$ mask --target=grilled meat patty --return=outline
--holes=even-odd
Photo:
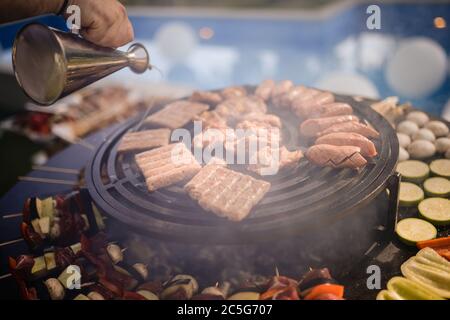
[[[185,189],[191,198],[197,201],[202,208],[215,214],[233,221],[240,221],[247,217],[253,207],[260,201],[270,188],[270,183],[256,179],[250,176],[231,170],[219,165],[207,165],[190,181],[185,185]]]

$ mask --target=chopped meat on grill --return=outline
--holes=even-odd
[[[201,168],[200,164],[195,159],[191,152],[186,147],[183,143],[177,143],[140,153],[135,156],[138,165],[143,174],[146,179],[146,183],[149,191],[154,191],[160,188],[166,187],[184,180],[189,179],[197,173]]]
[[[224,145],[229,143],[233,144],[236,139],[236,137],[233,130],[227,127],[223,128],[209,128],[198,134],[193,138],[193,144],[195,148],[204,148],[209,146],[213,146],[219,144]]]
[[[319,118],[336,116],[345,115],[350,115],[354,112],[352,108],[349,104],[336,102],[334,103],[329,103],[314,107],[308,109],[304,115],[305,120],[306,119]]]
[[[194,121],[200,121],[202,125],[203,130],[210,128],[216,128],[220,129],[223,128],[227,128],[227,123],[226,118],[222,117],[220,114],[215,111],[205,111],[199,115],[194,117]]]
[[[273,80],[267,79],[269,80],[265,80],[259,84],[259,85],[255,90],[254,95],[261,98],[262,99],[266,102],[270,99],[272,92],[272,91],[275,86],[275,82]]]
[[[319,107],[324,104],[334,103],[334,95],[329,92],[319,92],[308,95],[301,96],[293,101],[292,108],[294,112],[298,116],[303,118],[307,118],[310,113],[315,109]]]
[[[343,116],[338,116],[322,118],[313,119],[309,119],[303,122],[300,126],[300,133],[307,137],[315,137],[321,132],[327,129],[335,124],[354,121],[359,121],[358,117],[351,115],[345,115]]]
[[[226,88],[221,91],[221,95],[225,100],[227,99],[239,97],[245,97],[247,94],[247,92],[245,88],[240,86],[232,86]]]
[[[195,102],[204,103],[209,105],[214,106],[223,101],[222,97],[219,93],[207,91],[194,91],[191,96],[189,100],[193,102]]]
[[[265,113],[267,112],[267,107],[264,101],[260,98],[253,96],[249,97],[239,97],[226,100],[220,104],[216,107],[215,112],[220,116],[226,119],[230,125],[234,123],[245,119],[247,114],[254,113],[254,112]]]
[[[337,146],[326,144],[320,144],[312,146],[307,150],[306,155],[309,161],[317,165],[322,166],[329,166],[335,168],[342,168],[346,167],[356,169],[360,168],[366,165],[367,163],[366,159],[360,154],[361,150],[359,147],[351,146]]]
[[[379,134],[376,130],[364,124],[357,121],[351,121],[347,122],[337,123],[329,127],[318,133],[318,137],[324,135],[331,133],[344,132],[351,132],[358,133],[368,138],[378,138]]]
[[[250,163],[247,167],[248,170],[259,174],[260,175],[269,175],[276,174],[279,170],[294,167],[303,156],[302,152],[299,150],[290,152],[284,145],[280,149],[273,149],[269,147],[264,148],[255,153],[251,159],[250,158]]]
[[[236,125],[237,128],[242,127],[241,123],[246,122],[251,122],[251,123],[263,126],[268,126],[281,128],[282,124],[280,118],[277,116],[272,114],[268,114],[257,112],[253,112],[245,115],[245,120],[244,120]]]
[[[240,221],[249,215],[251,210],[263,197],[270,188],[270,183],[260,180],[255,179],[251,177],[217,165],[207,165],[184,187],[191,198],[198,201],[199,205],[206,210],[211,211],[217,215],[233,221]]]
[[[309,92],[314,89],[309,89],[303,86],[295,86],[290,88],[287,92],[278,95],[274,97],[272,101],[277,108],[290,109],[292,105],[293,101],[301,97]]]
[[[339,133],[331,133],[320,137],[316,140],[315,144],[326,144],[338,146],[355,146],[361,148],[361,154],[366,157],[373,157],[377,155],[377,152],[375,146],[372,141],[361,135],[357,133],[337,132]]]
[[[171,133],[170,129],[155,129],[153,130],[148,130],[136,132],[130,132],[124,135],[121,140],[117,150],[119,152],[142,151],[148,149],[167,145],[169,143],[170,133]]]
[[[279,98],[283,95],[290,91],[291,89],[294,85],[292,81],[288,80],[284,80],[276,84],[272,90],[271,99],[274,106],[278,107]]]
[[[242,121],[236,128],[236,139],[234,145],[238,153],[244,150],[251,157],[253,153],[267,146],[271,148],[279,148],[281,141],[281,133],[279,128],[268,125],[250,121]]]
[[[167,105],[161,110],[153,114],[146,118],[145,123],[156,125],[173,129],[179,128],[184,126],[196,116],[209,109],[209,106],[205,104],[187,101],[183,100],[179,100],[171,103]]]

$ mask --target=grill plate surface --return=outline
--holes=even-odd
[[[297,235],[328,224],[348,214],[357,212],[356,208],[361,207],[385,189],[388,179],[394,172],[398,157],[398,141],[394,131],[387,121],[369,107],[369,101],[359,102],[348,96],[336,95],[336,101],[351,103],[355,114],[372,125],[380,134],[380,138],[374,141],[379,154],[361,170],[321,168],[311,164],[305,159],[301,160],[295,169],[280,172],[274,176],[263,178],[272,183],[271,189],[246,219],[238,223],[230,222],[202,209],[184,193],[182,186],[174,186],[149,193],[146,188],[144,179],[136,165],[133,154],[118,154],[116,150],[121,137],[128,131],[139,125],[142,116],[128,120],[99,147],[86,170],[86,182],[93,200],[103,212],[136,230],[152,237],[187,242],[202,243],[206,241],[213,243],[245,243],[266,240],[275,237]],[[289,149],[298,148],[305,150],[308,142],[301,139],[298,135],[298,123],[291,113],[280,113],[269,106],[269,112],[279,115],[283,122],[283,142]],[[151,113],[163,107],[152,108]],[[150,128],[143,126],[138,130]]]

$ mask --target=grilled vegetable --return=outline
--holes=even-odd
[[[403,133],[407,135],[411,136],[419,130],[419,126],[414,122],[406,120],[401,122],[397,125],[396,131],[400,133]]]
[[[260,294],[256,292],[238,292],[240,293],[236,293],[230,296],[227,300],[259,300],[260,296]]]
[[[399,146],[403,148],[407,148],[410,143],[411,143],[411,139],[409,135],[402,133],[397,133],[397,137],[399,141]]]
[[[43,256],[38,257],[34,258],[34,262],[33,266],[31,270],[31,275],[34,277],[40,277],[46,274],[47,272],[46,264],[45,260]]]
[[[159,300],[158,296],[151,292],[146,290],[138,290],[137,293],[144,297],[147,300]]]
[[[395,297],[395,300],[444,300],[438,295],[437,295],[423,286],[415,282],[405,278],[401,277],[395,277],[390,279],[387,285],[391,297]]]
[[[108,253],[109,256],[114,264],[116,264],[122,261],[123,261],[123,255],[122,250],[118,245],[114,244],[109,244],[106,249]]]
[[[183,300],[190,299],[198,290],[198,285],[197,281],[193,277],[189,275],[185,275],[181,274],[174,277],[168,282],[163,286],[165,287],[161,294],[161,299],[178,300]]]
[[[437,159],[439,160],[435,160],[430,163],[430,169],[433,174],[439,176],[450,178],[450,160],[446,159]]]
[[[403,276],[421,285],[437,295],[444,298],[450,298],[450,262],[443,258],[434,250],[430,248],[424,248],[418,252],[416,256],[412,257],[402,264],[401,269]]]
[[[399,162],[405,161],[409,159],[410,157],[408,152],[402,147],[400,147],[399,150]]]
[[[420,183],[428,177],[430,170],[427,164],[423,162],[415,160],[410,160],[401,162],[397,166],[396,171],[402,175],[403,180],[415,183]]]
[[[105,298],[99,293],[95,291],[92,291],[87,295],[90,300],[105,300]]]
[[[420,215],[425,219],[436,225],[446,225],[450,224],[450,200],[443,198],[436,197],[430,198],[424,200],[420,202],[418,207]]]
[[[416,159],[423,159],[432,157],[436,152],[436,148],[435,145],[431,142],[427,140],[421,139],[413,141],[408,147],[407,150],[411,157],[411,158]]]
[[[404,219],[397,223],[396,232],[399,237],[401,241],[408,245],[415,245],[417,242],[427,240],[433,239],[437,236],[437,231],[435,227],[430,223],[424,220],[415,218],[408,218]]]
[[[326,283],[328,284],[323,284],[313,287],[310,292],[306,295],[304,299],[307,300],[316,300],[320,295],[327,294],[331,294],[339,298],[343,298],[344,292],[344,286],[340,285],[332,284]]]
[[[48,252],[44,254],[44,257],[46,265],[46,269],[50,271],[56,268],[57,266],[55,257],[55,253],[53,252]]]
[[[441,256],[449,261],[450,261],[450,236],[448,237],[439,238],[435,239],[426,241],[418,242],[417,245],[418,248],[421,249],[428,247],[433,249],[434,250]]]
[[[426,140],[432,142],[433,142],[437,139],[436,138],[434,134],[431,130],[423,128],[421,129],[420,129],[412,135],[412,139],[413,141],[418,140]]]
[[[52,300],[60,300],[64,299],[65,294],[65,290],[63,286],[59,280],[54,278],[49,278],[44,282],[46,286],[50,296]]]
[[[299,296],[297,290],[298,282],[294,280],[287,277],[277,275],[273,277],[270,281],[268,285],[268,289],[260,295],[260,300],[299,300]]]
[[[139,274],[144,282],[148,277],[148,270],[147,265],[146,265],[142,263],[136,263],[132,266],[136,272],[139,273]]]
[[[402,206],[412,206],[417,205],[420,201],[424,199],[424,193],[422,189],[416,185],[412,183],[406,182],[401,182],[400,187],[399,200],[399,204]]]
[[[423,127],[428,121],[429,123],[429,118],[427,114],[423,112],[419,111],[412,111],[411,113],[410,111],[406,117],[407,120],[414,122],[420,127]]]
[[[449,133],[449,129],[447,125],[444,123],[440,121],[431,121],[427,123],[426,123],[424,127],[430,130],[434,133],[436,137],[440,137],[445,136]]]
[[[450,182],[448,179],[440,177],[435,177],[431,178],[428,178],[424,183],[424,187],[425,191],[428,196],[443,197],[448,197],[450,194]]]
[[[432,248],[445,247],[450,247],[450,236],[446,237],[438,238],[434,239],[425,241],[421,241],[417,243],[417,247],[420,249],[422,249],[428,247]]]
[[[436,149],[438,153],[444,153],[448,150],[450,150],[450,138],[444,137],[440,137],[442,138],[438,138],[435,142]]]
[[[396,296],[391,292],[387,290],[381,290],[377,295],[376,300],[398,300],[398,297]]]

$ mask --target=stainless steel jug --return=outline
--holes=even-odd
[[[15,76],[19,84],[29,98],[41,105],[50,105],[59,99],[100,79],[127,66],[136,73],[143,73],[151,67],[148,53],[144,46],[138,43],[132,44],[126,53],[113,49],[98,46],[74,34],[63,32],[35,22],[26,26],[18,32],[14,44],[12,54]]]

